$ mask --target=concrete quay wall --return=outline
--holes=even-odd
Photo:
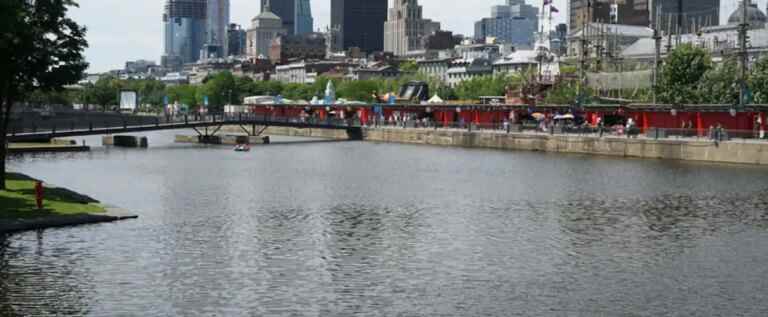
[[[346,140],[350,138],[346,130],[322,129],[302,128],[282,127],[269,127],[263,131],[262,135],[279,135],[283,136],[306,137],[329,138],[329,139]],[[244,134],[245,132],[240,126],[226,126],[221,129],[224,134],[235,133]],[[261,127],[257,126],[257,130],[261,130]]]
[[[607,136],[602,138],[595,136],[557,135],[526,133],[506,133],[498,131],[481,131],[469,132],[464,130],[380,128],[363,128],[363,140],[374,142],[385,142],[509,150],[517,150],[597,155],[620,157],[658,159],[695,161],[721,163],[768,165],[768,142],[748,141],[731,141],[721,142],[717,147],[713,141],[704,140],[632,138]],[[344,130],[311,129],[301,129],[286,127],[269,127],[264,131],[263,135],[276,135],[325,138],[346,140],[350,137]],[[233,126],[223,129],[227,132],[243,132],[240,127]]]
[[[650,139],[644,138],[633,139],[618,137],[579,136],[491,132],[471,132],[454,130],[406,129],[386,128],[369,128],[364,130],[365,141],[402,143],[514,150],[520,150],[565,153],[586,154],[623,157],[680,160],[725,163],[768,165],[768,142],[734,141],[723,142],[716,146],[712,141]]]

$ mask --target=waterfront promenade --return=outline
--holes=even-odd
[[[612,133],[556,133],[532,131],[509,132],[503,129],[483,128],[465,128],[407,127],[391,126],[363,127],[363,140],[374,142],[386,142],[476,148],[483,148],[597,155],[620,157],[692,161],[722,163],[768,165],[768,141],[759,139],[748,139],[736,138],[717,142],[706,137],[700,137],[694,132],[663,138],[650,137],[645,134],[640,134],[635,136],[619,135]],[[347,135],[342,131],[315,129],[299,129],[283,127],[268,127],[263,134],[346,139]],[[222,130],[226,133],[237,133],[240,127],[227,127]]]

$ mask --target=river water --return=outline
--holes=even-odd
[[[149,133],[150,150],[96,149],[89,153],[28,156],[12,160],[10,168],[61,185],[139,214],[139,220],[17,234],[0,241],[0,315],[187,316],[419,316],[763,316],[768,314],[768,177],[767,168],[567,155],[354,142],[296,143],[258,146],[248,153],[235,153],[229,148],[171,144],[172,133]]]

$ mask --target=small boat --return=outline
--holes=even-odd
[[[235,146],[234,151],[239,152],[249,152],[250,150],[250,146],[246,144],[239,144]]]

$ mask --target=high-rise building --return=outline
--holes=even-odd
[[[164,7],[163,19],[164,29],[164,43],[163,54],[161,58],[161,65],[174,70],[180,69],[183,64],[197,62],[200,56],[201,48],[203,47],[206,22],[206,0],[167,0]]]
[[[651,13],[650,2],[659,0],[569,0],[569,28],[571,32],[581,29],[584,23],[589,23],[593,22],[602,23],[611,23],[627,25],[644,26],[649,26]],[[685,0],[686,2],[697,0]]]
[[[389,9],[388,19],[384,27],[384,51],[391,52],[398,56],[402,56],[410,51],[423,49],[423,42],[424,37],[433,33],[440,29],[440,23],[427,19],[423,19],[422,14],[423,8],[418,4],[417,0],[395,0],[393,8]]]
[[[207,0],[207,4],[206,25],[204,39],[204,46],[201,55],[201,59],[220,58],[228,56],[227,35],[227,30],[230,20],[230,0]]]
[[[246,41],[246,32],[240,25],[236,24],[230,24],[227,31],[228,37],[228,56],[241,56],[245,55]]]
[[[538,29],[539,22],[538,13],[538,8],[527,4],[522,0],[507,0],[507,4],[494,6],[491,9],[491,17],[482,19],[475,23],[475,40],[483,40],[490,37],[494,38],[501,43],[512,44],[519,47],[532,47],[534,40],[534,36]]]
[[[310,2],[310,0],[296,0],[295,9],[295,28],[294,33],[297,35],[307,34],[313,32],[313,20]]]
[[[704,27],[719,25],[720,15],[720,0],[654,0],[652,10],[655,23],[664,34],[679,33],[683,34],[692,33]]]
[[[247,32],[246,48],[247,55],[253,59],[268,59],[270,54],[270,48],[274,39],[282,35],[286,34],[281,18],[274,14],[271,10],[270,1],[267,0],[262,12],[252,20],[252,26]]]
[[[276,15],[280,17],[283,23],[283,27],[289,35],[293,35],[304,34],[313,32],[313,19],[311,9],[310,0],[280,0],[276,1],[272,0],[270,4],[271,11]],[[263,11],[268,0],[261,0],[261,10]]]
[[[383,50],[384,42],[384,24],[387,18],[388,0],[331,0],[331,26],[339,28],[340,41],[342,45],[341,49],[348,49],[356,46],[366,53]]]

